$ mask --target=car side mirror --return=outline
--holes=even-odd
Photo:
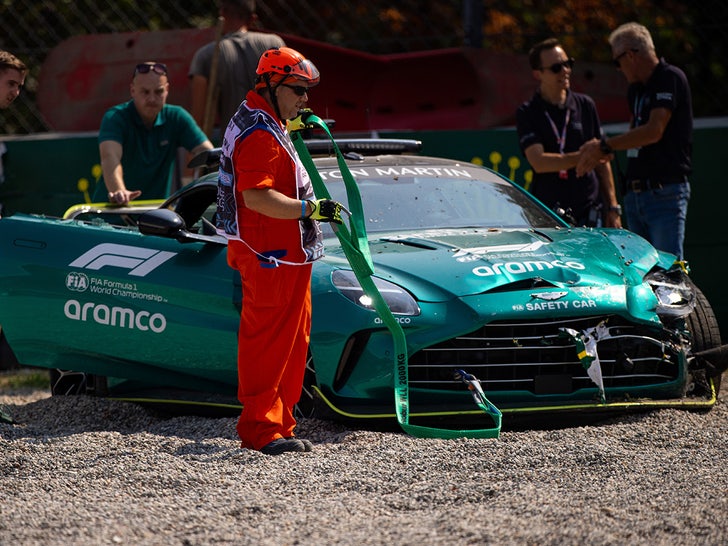
[[[186,231],[186,226],[184,221],[180,215],[173,211],[165,208],[161,208],[145,212],[138,219],[138,227],[141,233],[148,235],[176,238],[183,232]]]
[[[140,232],[145,235],[172,238],[182,243],[200,242],[211,243],[224,246],[228,243],[225,238],[216,234],[208,235],[193,233],[188,230],[185,222],[181,216],[172,210],[164,208],[159,208],[144,213],[140,215],[137,221],[137,225]]]

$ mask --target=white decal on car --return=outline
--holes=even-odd
[[[527,244],[515,244],[491,246],[468,248],[460,249],[452,255],[458,261],[463,262],[474,261],[487,254],[502,253],[510,252],[513,253],[529,253],[537,250],[546,244],[544,241],[535,241]]]
[[[565,291],[558,291],[556,292],[546,292],[532,293],[531,298],[535,299],[539,299],[547,301],[552,301],[557,300],[562,298],[569,293]]]
[[[597,302],[594,300],[576,300],[572,301],[554,301],[532,302],[524,304],[516,304],[512,306],[512,311],[546,311],[576,309],[597,308]]]
[[[534,261],[514,262],[496,263],[489,266],[478,266],[471,271],[478,276],[489,276],[511,274],[517,274],[552,269],[556,267],[571,269],[584,270],[585,266],[579,262],[569,261],[554,260],[552,261]]]
[[[66,280],[66,286],[69,290],[78,292],[82,292],[88,289],[89,285],[89,280],[88,276],[83,273],[76,272],[72,272],[67,275]]]
[[[525,306],[526,310],[532,311],[537,310],[553,310],[566,309],[570,306],[568,301],[549,301],[547,302],[526,303]]]
[[[411,324],[411,321],[412,322],[410,317],[394,317],[395,320],[400,324]],[[380,325],[384,323],[382,319],[380,317],[376,317],[375,319],[374,317],[374,324]]]
[[[68,266],[94,270],[98,270],[106,266],[117,267],[129,269],[129,275],[143,277],[178,253],[139,247],[109,243],[103,243],[94,247],[71,262]]]
[[[84,322],[91,320],[99,324],[117,327],[136,329],[143,331],[150,330],[155,333],[162,333],[166,328],[166,317],[160,313],[151,314],[143,310],[135,313],[132,309],[115,306],[111,307],[101,304],[96,304],[92,302],[81,303],[76,300],[66,300],[64,307],[64,313],[67,318]]]
[[[396,167],[374,168],[376,175],[381,176],[446,176],[453,177],[472,178],[471,174],[466,169],[457,169],[442,167],[436,167]]]

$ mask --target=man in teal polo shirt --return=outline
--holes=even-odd
[[[155,62],[146,62],[136,65],[130,87],[132,100],[112,107],[105,114],[102,120],[98,138],[103,180],[97,184],[93,200],[97,202],[107,201],[117,204],[125,204],[140,196],[144,199],[164,199],[170,194],[174,163],[177,157],[178,148],[183,148],[195,155],[213,146],[188,112],[183,107],[166,104],[169,88],[166,65]]]

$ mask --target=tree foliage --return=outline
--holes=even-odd
[[[490,51],[526,53],[533,43],[550,36],[560,37],[571,56],[586,61],[610,62],[611,53],[607,40],[608,34],[622,22],[637,21],[650,28],[659,55],[684,69],[693,88],[695,116],[721,116],[728,111],[725,90],[728,86],[728,72],[725,61],[728,45],[728,2],[721,0],[566,0],[558,2],[546,0],[378,0],[357,1],[352,0],[258,0],[261,28],[377,54],[469,46],[482,47]],[[60,0],[41,2],[34,0],[0,0],[0,47],[19,55],[32,69],[26,82],[27,92],[6,117],[5,132],[31,132],[43,130],[43,122],[33,103],[38,72],[45,56],[63,40],[78,34],[121,32],[214,26],[218,11],[211,0],[188,0],[182,2],[163,0]]]

